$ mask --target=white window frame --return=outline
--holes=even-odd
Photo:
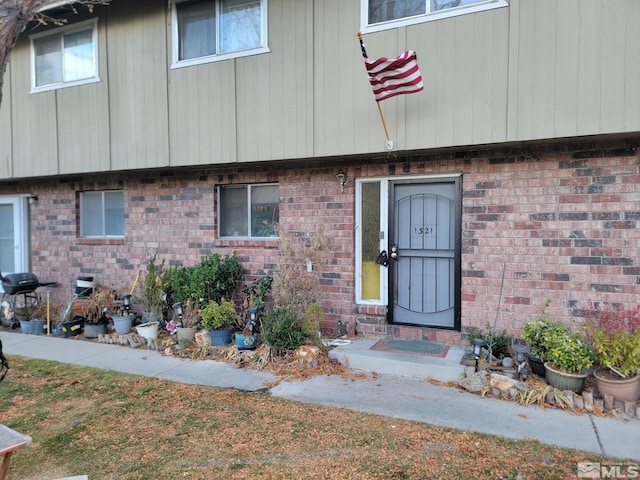
[[[368,23],[369,0],[361,0],[361,10],[360,29],[362,33],[370,33],[437,20],[456,16],[485,11],[497,8],[509,7],[508,0],[487,0],[483,2],[471,5],[452,8],[431,13],[428,11],[424,14],[373,24]],[[430,4],[430,0],[424,0],[427,5],[427,11]]]
[[[260,0],[261,8],[261,45],[253,48],[247,49],[182,60],[179,59],[180,41],[178,27],[178,17],[176,5],[188,0],[170,0],[171,16],[172,54],[171,69],[179,68],[221,61],[229,59],[269,53],[268,42],[267,0]],[[214,2],[219,0],[210,0]]]
[[[79,193],[80,199],[80,208],[79,223],[80,237],[87,239],[120,239],[124,238],[124,235],[109,235],[105,233],[105,201],[104,199],[105,193],[120,192],[123,196],[123,205],[124,203],[124,191],[120,189],[114,189],[110,190],[84,191]],[[95,195],[100,193],[102,197],[102,235],[87,235],[84,231],[84,195]],[[124,228],[125,215],[123,210],[123,216],[122,220],[123,224],[123,232]]]
[[[31,93],[37,93],[99,82],[100,81],[98,51],[98,18],[94,18],[89,20],[31,35],[30,37],[31,75]],[[88,30],[90,27],[92,31],[92,39],[94,71],[92,76],[82,79],[65,82],[63,79],[61,82],[40,86],[36,86],[36,59],[34,42],[38,40],[49,36]]]
[[[220,185],[218,188],[218,201],[217,216],[218,220],[217,224],[218,230],[218,237],[222,239],[264,240],[271,240],[280,238],[276,235],[272,236],[252,236],[251,229],[252,222],[251,211],[251,204],[252,196],[251,189],[257,187],[274,186],[278,188],[278,195],[279,193],[279,183],[256,183],[254,184],[246,184]],[[246,187],[247,189],[246,205],[247,209],[247,235],[238,236],[230,235],[222,235],[221,230],[222,232],[222,190],[226,187]],[[278,215],[280,212],[280,202],[278,202]]]

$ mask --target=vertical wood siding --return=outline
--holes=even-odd
[[[11,95],[5,94],[2,100],[4,107],[0,109],[0,178],[11,178],[13,175],[12,154],[12,129],[10,111],[11,113]],[[9,63],[6,69],[3,90],[6,92],[11,92],[11,64]]]
[[[13,53],[0,112],[0,152],[4,177],[14,178],[74,173],[296,159],[386,152],[384,132],[368,81],[356,36],[360,17],[360,0],[268,0],[268,53],[171,70],[171,32],[167,0],[113,1],[109,7],[98,8],[100,83],[30,94],[29,41],[25,34]],[[426,90],[380,102],[395,151],[532,141],[575,136],[640,132],[640,30],[635,19],[640,18],[640,3],[635,0],[511,0],[510,6],[364,35],[370,58],[393,57],[408,49],[416,50]]]
[[[106,111],[109,115],[109,124],[112,170],[169,166],[169,135],[167,91],[168,61],[166,53],[167,37],[166,27],[167,15],[163,3],[156,0],[137,0],[133,2],[115,2],[105,10],[108,29],[106,42],[108,55],[103,64],[103,80],[108,86],[108,103]]]

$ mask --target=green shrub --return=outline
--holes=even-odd
[[[488,349],[491,348],[491,352],[494,357],[500,359],[508,355],[508,348],[513,342],[513,337],[507,334],[506,330],[498,331],[494,331],[490,324],[487,321],[486,332],[478,327],[471,327],[467,330],[467,334],[469,342],[472,342],[474,339],[479,338],[485,341]]]
[[[228,254],[223,257],[216,253],[203,257],[201,262],[192,267],[182,266],[173,267],[171,277],[171,294],[174,301],[198,301],[204,304],[211,301],[219,302],[224,298],[231,298],[242,276],[242,268],[234,251],[233,255]]]
[[[624,310],[620,307],[602,306],[598,308],[592,306],[592,318],[585,323],[585,327],[600,366],[611,367],[626,376],[640,374],[640,305],[628,310]]]
[[[211,301],[206,304],[199,312],[202,327],[207,330],[218,330],[231,328],[235,326],[237,321],[237,317],[234,305],[230,302],[224,300],[220,302]]]
[[[572,334],[566,333],[560,334],[552,340],[551,346],[546,353],[546,359],[554,365],[562,370],[572,373],[580,373],[592,366],[594,358],[593,352],[585,340],[584,335],[578,332]]]
[[[531,354],[543,360],[547,360],[549,350],[565,336],[570,332],[568,328],[563,322],[550,320],[544,316],[535,321],[527,323],[523,326],[522,337],[526,342],[530,349]]]
[[[293,350],[303,345],[310,339],[312,334],[306,323],[300,319],[293,309],[281,308],[276,308],[266,313],[263,321],[261,333],[262,340],[273,349],[276,354],[280,354],[288,350]]]

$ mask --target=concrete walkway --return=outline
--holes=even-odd
[[[370,380],[354,381],[337,376],[320,375],[304,381],[284,381],[269,389],[265,386],[279,379],[268,372],[237,368],[226,363],[209,360],[188,360],[165,356],[156,351],[90,342],[79,339],[28,335],[10,332],[0,332],[5,354],[49,360],[165,379],[178,382],[251,391],[267,391],[274,396],[305,402],[340,407],[470,431],[474,431],[517,439],[535,439],[543,443],[582,450],[640,462],[640,420],[621,421],[615,418],[603,418],[588,414],[576,415],[560,410],[521,405],[515,402],[492,399],[429,383],[424,379],[432,378],[444,381],[456,380],[463,367],[459,364],[463,350],[451,348],[445,358],[435,358],[421,355],[371,351],[374,340],[356,340],[331,350],[330,355],[356,369],[379,373]],[[11,381],[11,372],[5,381]]]

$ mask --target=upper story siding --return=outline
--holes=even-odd
[[[171,68],[170,18],[166,0],[114,0],[110,6],[97,9],[100,82],[39,93],[30,93],[29,35],[26,31],[14,50],[5,78],[3,103],[0,107],[0,179],[11,179],[76,173],[302,159],[386,152],[384,133],[366,75],[356,35],[360,17],[360,0],[268,0],[268,53],[175,69]],[[618,133],[640,132],[640,31],[635,24],[640,16],[640,2],[633,0],[510,0],[510,6],[364,35],[370,58],[392,57],[408,49],[416,50],[425,86],[422,93],[395,97],[381,103],[395,150],[418,150]]]

